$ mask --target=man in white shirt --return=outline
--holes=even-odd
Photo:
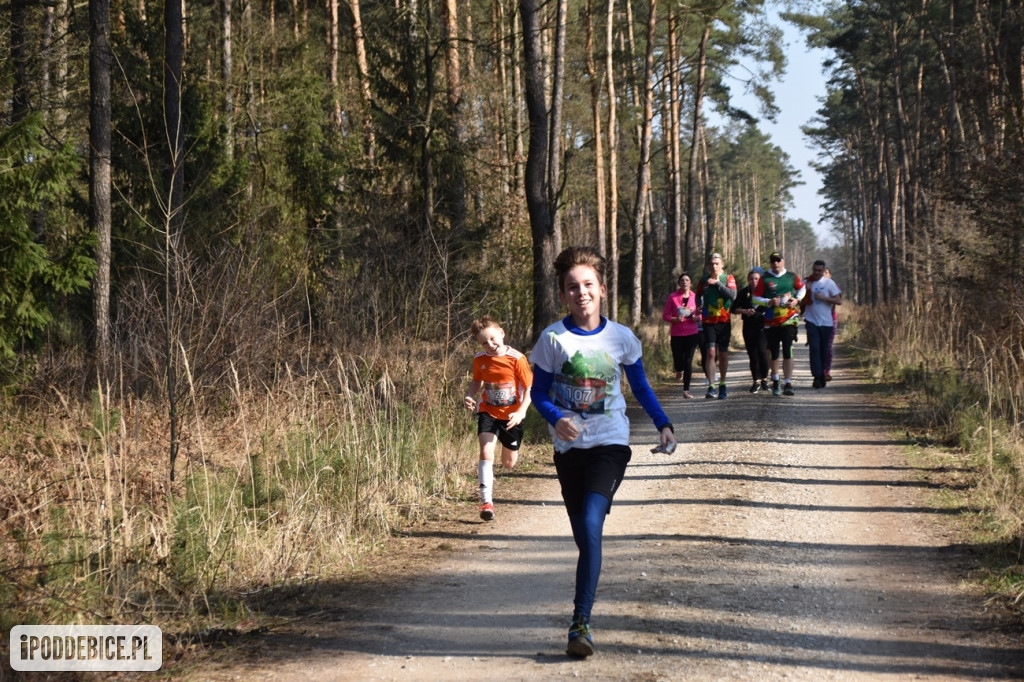
[[[807,280],[806,308],[804,314],[807,336],[810,352],[810,368],[814,378],[813,388],[819,389],[826,387],[825,371],[828,346],[833,330],[833,306],[842,304],[842,296],[838,287],[832,279],[824,276],[826,265],[824,261],[818,260],[813,263],[812,275]]]

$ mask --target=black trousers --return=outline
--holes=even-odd
[[[770,363],[764,326],[759,325],[744,325],[742,331],[744,341],[749,360],[751,374],[754,381],[769,377]]]
[[[672,336],[670,340],[675,371],[683,373],[684,390],[689,390],[692,377],[694,352],[698,345],[700,334],[693,334],[686,336]]]

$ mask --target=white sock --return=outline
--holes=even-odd
[[[493,461],[480,459],[478,462],[478,475],[481,503],[484,504],[492,502],[493,479]]]
[[[775,381],[779,381],[780,377],[778,374],[773,374],[772,376],[772,380]]]

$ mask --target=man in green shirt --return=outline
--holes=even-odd
[[[727,399],[726,375],[728,364],[728,347],[731,337],[731,317],[730,308],[737,295],[737,286],[734,276],[724,272],[724,262],[720,253],[713,253],[709,261],[709,272],[699,281],[696,293],[702,300],[703,339],[705,364],[704,368],[708,383],[707,398]],[[715,388],[715,376],[716,366],[719,374],[717,392]]]
[[[752,297],[755,303],[769,308],[765,316],[765,325],[767,344],[771,355],[772,389],[774,395],[794,395],[791,379],[794,367],[793,346],[797,337],[797,327],[799,319],[799,302],[806,293],[805,284],[797,274],[786,270],[783,255],[776,251],[769,255],[770,269],[765,274]],[[780,389],[779,363],[780,348],[785,385]]]

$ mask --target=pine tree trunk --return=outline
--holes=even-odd
[[[501,169],[501,192],[503,205],[507,205],[508,198],[513,192],[512,169],[513,163],[511,145],[510,87],[508,62],[504,55],[505,51],[504,40],[509,33],[506,28],[505,15],[501,0],[495,0],[492,5],[492,31],[491,38],[492,44],[501,46],[496,63],[500,92],[500,104],[497,111],[497,130],[493,133],[496,138],[495,153],[497,167]],[[499,219],[502,228],[508,227],[509,219],[507,212],[501,211]]]
[[[678,272],[683,269],[682,198],[681,153],[681,105],[684,93],[679,71],[680,61],[677,42],[676,15],[673,7],[669,14],[669,92],[668,97],[669,105],[670,139],[668,143],[670,154],[669,174],[670,178],[670,195],[671,217],[670,229],[674,271]]]
[[[566,38],[567,26],[568,0],[557,0],[556,31],[552,64],[552,83],[550,107],[550,120],[548,150],[548,171],[547,186],[550,218],[554,237],[554,249],[557,254],[562,248],[561,192],[563,184],[561,159],[562,151]]]
[[[28,51],[26,42],[28,33],[26,23],[28,19],[27,0],[11,0],[11,23],[9,28],[10,42],[10,56],[14,77],[10,104],[12,122],[18,122],[24,119],[30,109],[30,104],[28,90],[29,79],[28,72]]]
[[[368,61],[359,0],[348,0],[353,19],[353,40],[360,85],[360,90],[363,108],[363,120],[364,144],[369,164],[373,168],[376,164],[376,148],[374,131],[372,123],[372,94],[370,85]]]
[[[335,126],[340,128],[342,124],[342,113],[340,97],[339,66],[340,45],[339,0],[328,0],[329,26],[328,25],[329,73],[330,88],[333,111],[333,121]]]
[[[429,39],[433,31],[433,15],[432,2],[424,2],[424,34],[422,38],[422,45],[417,44],[420,38],[418,28],[419,17],[414,14],[410,15],[410,49],[415,52],[418,46],[423,49],[422,59],[425,84],[424,89],[423,100],[426,104],[423,113],[423,120],[427,123],[418,131],[420,147],[421,181],[423,197],[423,215],[424,225],[429,229],[434,223],[434,171],[432,142],[435,92],[434,51]],[[409,65],[410,93],[415,93],[418,87],[412,65]],[[410,0],[410,9],[419,5],[415,0]],[[414,96],[412,104],[416,104]]]
[[[93,307],[98,374],[103,380],[109,368],[111,336],[110,332],[111,210],[111,99],[110,76],[111,55],[110,44],[109,0],[89,0],[90,61],[89,66],[90,88],[90,229],[96,236],[95,258],[96,264],[93,286]]]
[[[598,250],[603,255],[607,255],[606,195],[603,138],[601,111],[601,84],[594,55],[594,23],[593,0],[587,0],[586,9],[586,37],[587,73],[590,84],[592,118],[594,127],[595,183],[595,206]]]
[[[525,100],[524,91],[522,61],[518,56],[524,52],[520,49],[520,31],[509,31],[512,35],[512,48],[510,57],[512,65],[512,100],[510,104],[513,114],[513,155],[515,166],[515,193],[519,196],[525,198],[525,165],[526,151],[524,147],[524,131],[523,108],[520,103]],[[515,1],[511,3],[510,25],[515,25],[518,5]]]
[[[234,148],[234,104],[232,80],[233,67],[232,58],[233,37],[232,32],[232,0],[221,0],[221,18],[222,68],[223,106],[224,150],[226,158],[230,160],[233,156]]]
[[[642,314],[642,279],[644,259],[646,209],[651,176],[650,159],[653,113],[653,91],[654,49],[657,0],[650,0],[647,40],[643,78],[643,110],[641,124],[640,147],[640,155],[634,212],[634,270],[630,317],[630,324],[635,328],[639,326]]]
[[[711,28],[706,26],[701,39],[698,57],[696,87],[694,95],[694,107],[691,132],[691,143],[688,174],[688,188],[687,209],[684,268],[688,271],[692,269],[692,256],[697,233],[697,200],[700,183],[698,173],[698,160],[703,99],[704,95],[707,63],[707,46]]]
[[[525,190],[531,225],[533,260],[533,281],[534,303],[533,334],[534,340],[542,329],[556,319],[558,312],[557,296],[554,285],[555,237],[551,220],[546,166],[548,161],[549,123],[544,86],[545,78],[540,11],[537,0],[519,0],[523,28],[525,79],[525,96],[530,128],[529,143],[525,173]]]
[[[607,213],[608,227],[607,277],[608,299],[608,317],[613,320],[618,320],[618,306],[619,257],[618,240],[618,177],[617,173],[618,155],[617,114],[617,93],[615,88],[614,67],[614,14],[615,0],[607,0],[605,77],[607,88],[608,114],[607,133],[609,154],[608,163],[609,180],[608,185],[608,209]]]
[[[448,84],[448,111],[450,142],[449,163],[452,169],[451,185],[448,193],[451,227],[459,233],[465,225],[466,211],[466,190],[465,186],[463,140],[461,63],[459,48],[459,33],[457,0],[444,0],[445,18],[444,24],[445,38],[445,65]]]

